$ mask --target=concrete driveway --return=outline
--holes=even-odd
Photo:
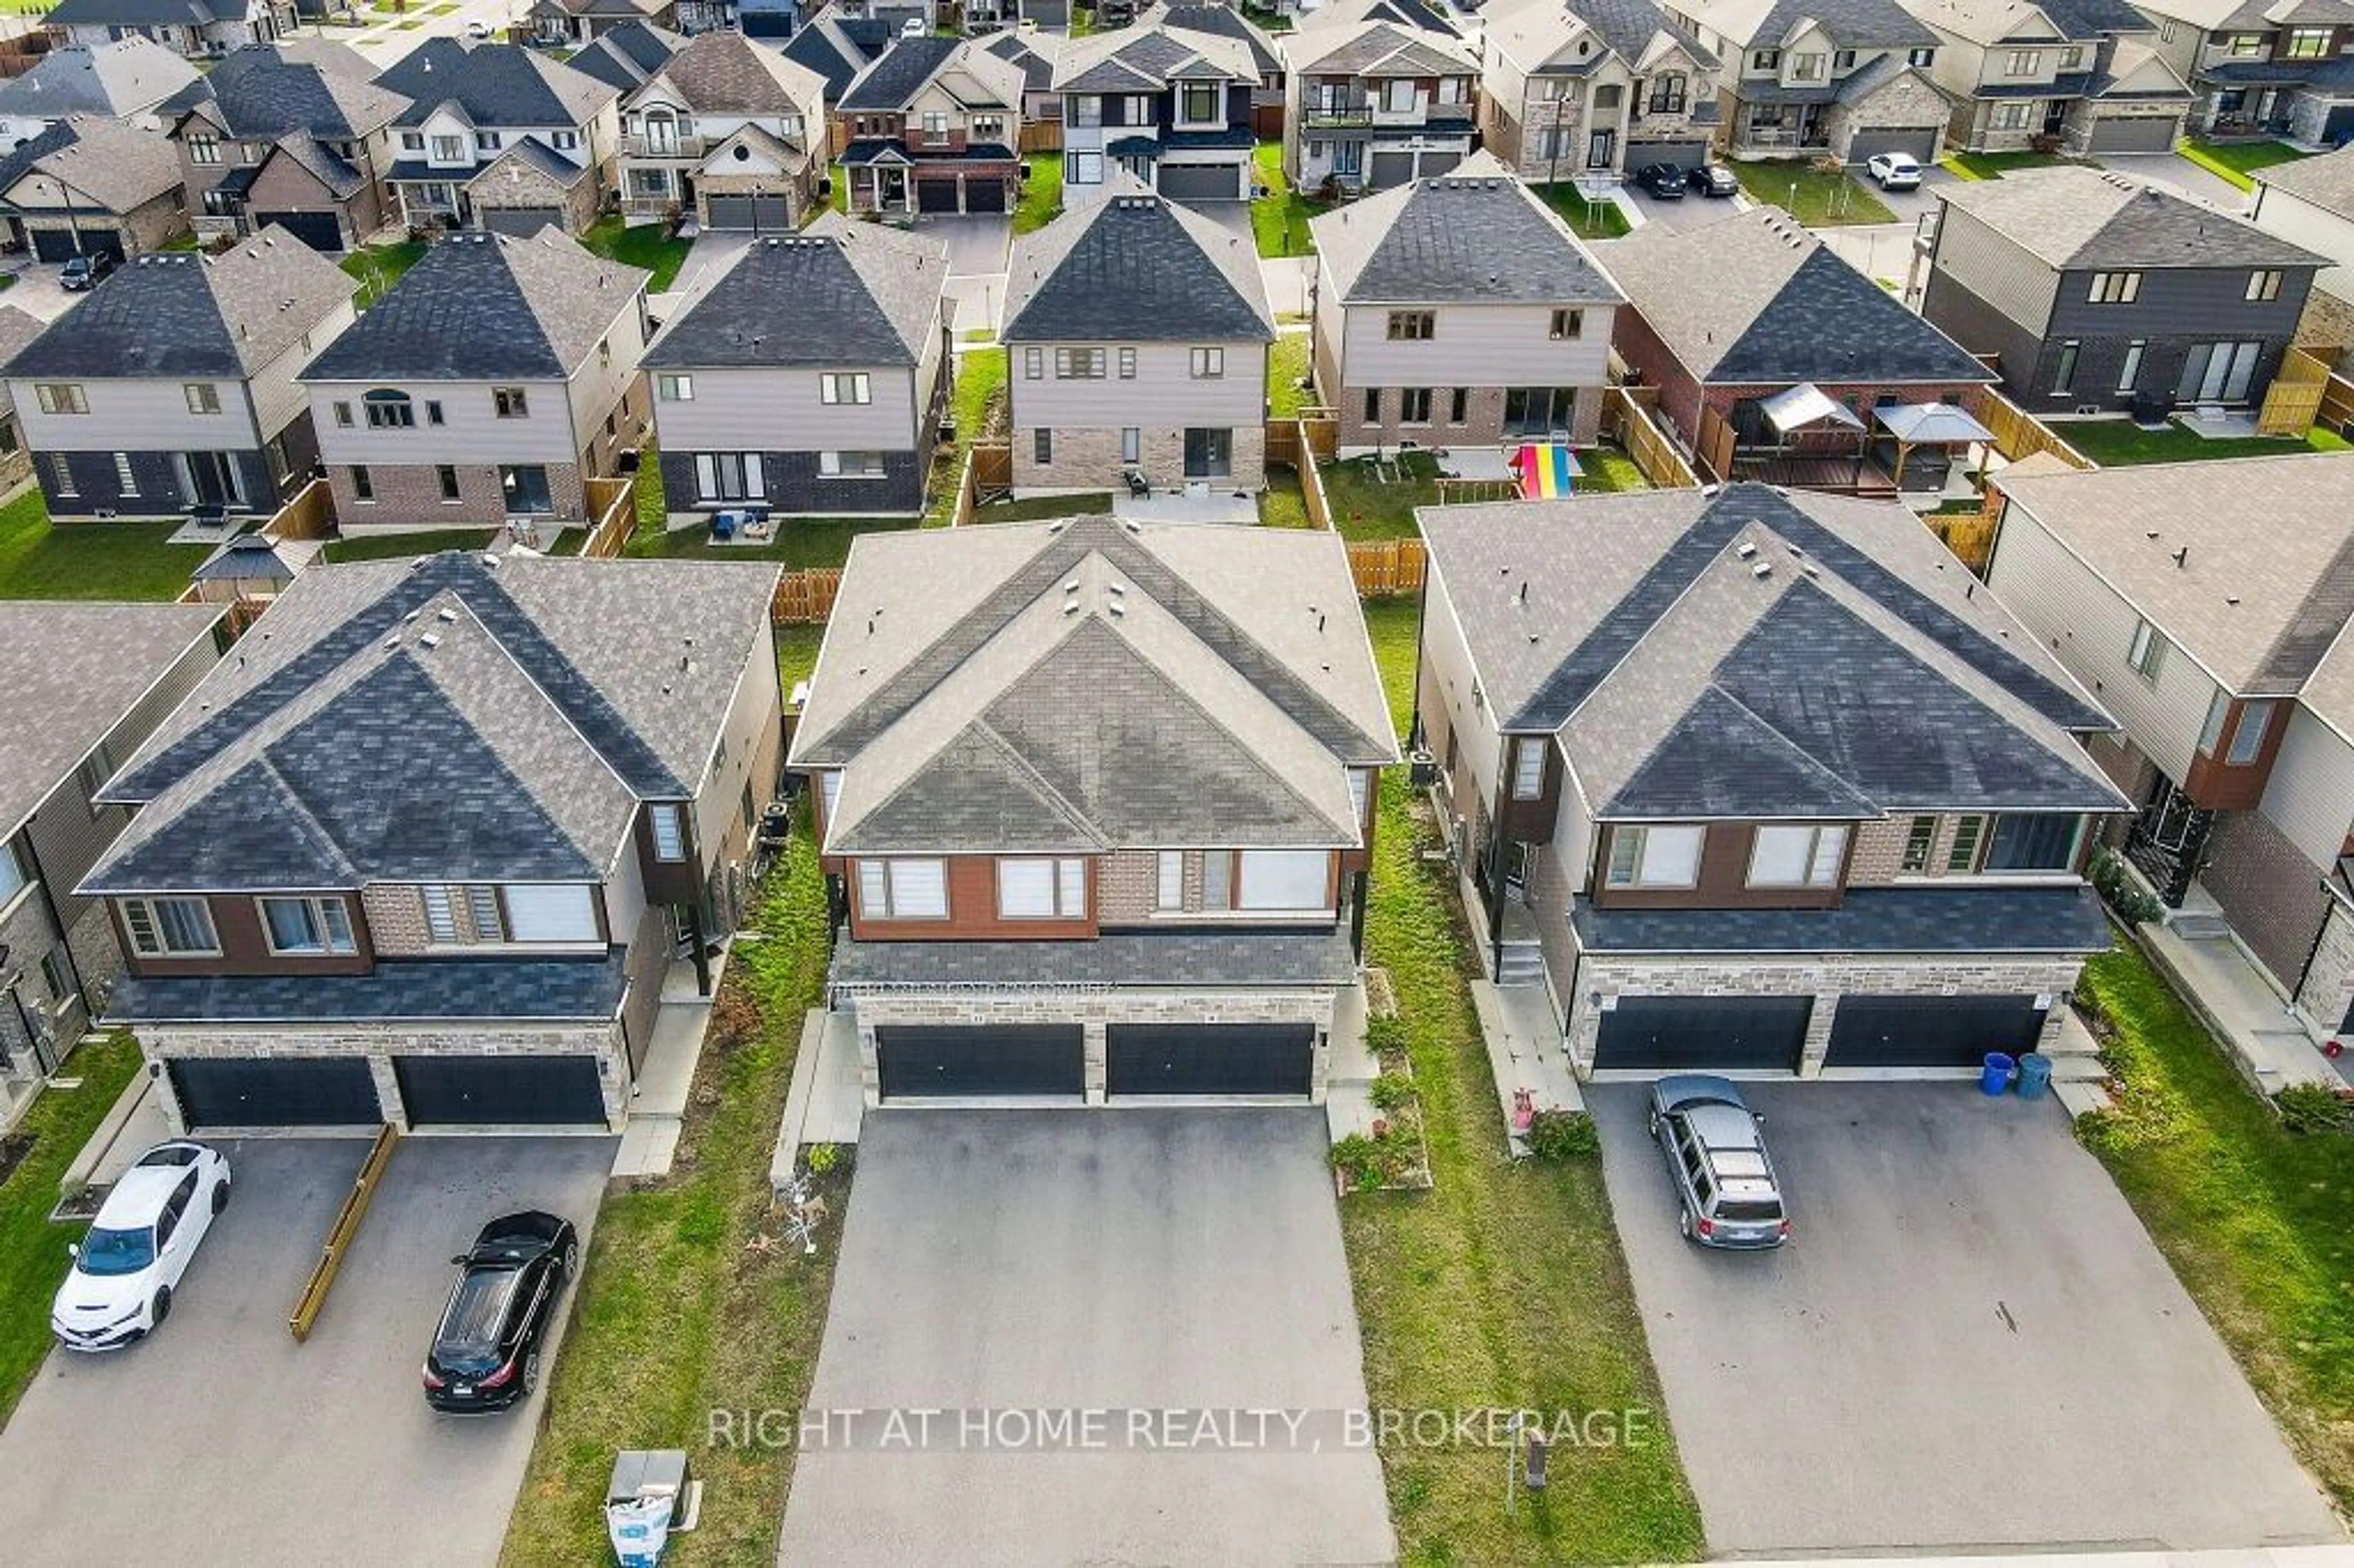
[[[802,1431],[822,1412],[865,1411],[852,1442],[802,1446],[784,1520],[780,1563],[1373,1563],[1395,1555],[1378,1459],[1370,1448],[1340,1444],[1338,1412],[1365,1406],[1358,1330],[1324,1151],[1329,1139],[1320,1110],[884,1111],[865,1122],[824,1342]],[[1309,1412],[1295,1443],[1280,1421],[1227,1441],[1149,1446],[1134,1436],[1129,1412]],[[1104,1441],[1024,1442],[1018,1418],[1038,1411],[1107,1413]],[[945,1413],[917,1452],[883,1450],[878,1413],[914,1406]]]
[[[2199,164],[2170,152],[2145,154],[2103,154],[2097,160],[2103,165],[2138,179],[2161,184],[2234,215],[2243,213],[2252,199],[2251,195]]]
[[[488,1217],[543,1206],[589,1230],[616,1147],[610,1139],[408,1139],[399,1149],[309,1343],[293,1343],[285,1321],[367,1145],[355,1139],[250,1141],[223,1145],[233,1164],[234,1200],[193,1263],[165,1328],[149,1341],[105,1358],[53,1352],[0,1437],[0,1471],[12,1478],[6,1558],[26,1563],[238,1562],[249,1564],[490,1563],[496,1558],[537,1425],[541,1396],[495,1419],[437,1418],[422,1402],[417,1370],[454,1275],[449,1262]]]
[[[1661,1156],[1644,1133],[1644,1085],[1610,1086],[1588,1091],[1603,1138],[1606,1180],[1675,1432],[1714,1554],[1801,1555],[1927,1550],[1992,1552],[2041,1547],[2240,1548],[2341,1539],[2330,1511],[2105,1171],[2077,1143],[2054,1104],[1985,1099],[1972,1085],[1781,1085],[1744,1087],[1766,1128],[1797,1225],[1792,1244],[1774,1254],[1712,1254],[1681,1241]]]
[[[945,242],[949,249],[951,278],[1001,277],[1006,272],[1012,235],[1011,216],[988,214],[947,214],[921,217],[916,230],[928,238]]]
[[[68,292],[60,284],[62,263],[44,263],[26,261],[14,271],[16,281],[0,294],[0,302],[17,307],[43,323],[53,322],[87,297],[86,292]]]
[[[1670,200],[1660,200],[1629,181],[1625,187],[1627,196],[1644,219],[1645,226],[1658,225],[1675,234],[1704,227],[1736,216],[1736,198],[1711,198],[1691,195]]]

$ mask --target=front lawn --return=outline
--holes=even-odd
[[[806,1011],[822,1000],[827,946],[825,890],[804,815],[761,889],[749,923],[759,938],[737,941],[713,1015],[673,1173],[612,1192],[604,1202],[572,1308],[573,1321],[551,1380],[542,1425],[500,1559],[506,1568],[568,1568],[611,1560],[599,1505],[618,1448],[686,1447],[705,1489],[698,1530],[674,1539],[664,1561],[683,1567],[773,1561],[794,1452],[787,1443],[727,1448],[707,1443],[711,1411],[798,1410],[805,1402],[819,1350],[847,1198],[847,1170],[839,1168],[820,1185],[830,1207],[815,1260],[777,1241],[768,1169]],[[780,666],[789,683],[806,673],[819,629],[779,628]]]
[[[2244,191],[2253,190],[2253,175],[2259,169],[2295,161],[2310,155],[2278,141],[2217,142],[2191,136],[2177,145],[2178,154]]]
[[[2106,1167],[2303,1461],[2343,1510],[2354,1509],[2354,1133],[2291,1132],[2247,1087],[2196,1019],[2154,973],[2137,948],[2124,943],[2087,962],[2080,989],[2112,1029],[2103,1056],[2118,1083],[2115,1109],[2079,1123],[2080,1136]]]
[[[48,1087],[39,1094],[14,1131],[32,1140],[20,1163],[0,1184],[0,1425],[4,1425],[50,1350],[49,1314],[55,1294],[69,1266],[67,1245],[80,1238],[80,1225],[50,1224],[48,1216],[60,1199],[60,1181],[141,1065],[139,1048],[127,1033],[76,1050],[64,1064],[59,1076],[81,1080],[79,1088]]]
[[[1990,153],[1950,152],[1939,161],[1942,167],[1963,180],[1979,181],[2001,178],[2007,173],[2017,170],[2056,166],[2085,162],[2061,154],[2022,151]]]
[[[1571,1414],[1637,1413],[1625,1445],[1553,1447],[1547,1491],[1504,1511],[1505,1453],[1487,1446],[1388,1446],[1382,1458],[1402,1563],[1416,1564],[1663,1563],[1696,1559],[1703,1550],[1701,1520],[1680,1466],[1596,1156],[1557,1163],[1506,1160],[1504,1128],[1467,988],[1475,967],[1457,913],[1451,874],[1423,863],[1420,852],[1437,845],[1402,768],[1385,772],[1368,916],[1369,962],[1386,968],[1397,996],[1436,1182],[1433,1191],[1348,1197],[1341,1209],[1373,1408],[1406,1410],[1526,1409]],[[1417,607],[1404,599],[1367,606],[1367,617],[1397,726],[1409,721]]]
[[[0,598],[114,600],[173,600],[188,587],[189,574],[207,558],[206,546],[173,546],[164,542],[178,525],[173,522],[79,521],[53,527],[40,489],[33,486],[0,509]]]
[[[1308,220],[1330,208],[1331,205],[1292,190],[1283,171],[1281,143],[1274,142],[1260,142],[1254,152],[1253,179],[1268,193],[1253,200],[1251,208],[1252,225],[1259,254],[1265,258],[1313,255],[1314,248],[1308,230]]]
[[[618,214],[600,219],[578,238],[586,249],[626,265],[646,269],[654,274],[646,286],[649,294],[667,291],[674,281],[691,246],[691,240],[669,236],[661,222],[629,227]]]
[[[1897,216],[1872,193],[1842,169],[1820,169],[1806,163],[1734,161],[1728,164],[1747,195],[1756,201],[1782,207],[1807,227],[1894,223]]]
[[[2183,427],[2179,420],[2169,419],[2163,429],[2146,430],[2128,418],[2115,418],[2055,421],[2050,428],[2084,456],[2103,467],[2285,455],[2307,451],[2348,450],[2348,441],[2317,426],[2306,439],[2263,437],[2207,439]]]
[[[1631,225],[1616,202],[1607,198],[1590,200],[1585,191],[1572,182],[1531,186],[1532,190],[1583,238],[1606,239],[1621,237],[1630,232]]]
[[[1028,154],[1024,160],[1026,175],[1021,186],[1019,202],[1013,216],[1012,229],[1017,235],[1031,233],[1043,227],[1062,210],[1063,160],[1060,153],[1044,152]]]
[[[1311,375],[1311,349],[1310,334],[1303,332],[1280,334],[1268,350],[1268,396],[1271,415],[1278,418],[1296,418],[1301,408],[1313,401],[1313,393],[1300,385]]]
[[[338,263],[346,272],[363,283],[355,302],[363,309],[371,304],[400,280],[423,256],[428,247],[425,241],[403,240],[388,244],[365,246],[342,257]]]

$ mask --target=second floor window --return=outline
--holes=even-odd
[[[1752,52],[1751,68],[1754,72],[1772,72],[1779,70],[1781,57],[1779,49],[1762,49]]]
[[[949,135],[949,118],[945,112],[928,112],[922,117],[922,136],[927,141],[947,141]]]
[[[2008,52],[2005,61],[2005,76],[2011,78],[2027,78],[2036,76],[2041,71],[2041,51],[2032,49],[2016,49]]]
[[[1108,358],[1106,349],[1098,348],[1057,348],[1055,352],[1055,375],[1056,379],[1102,379],[1106,376]]]
[[[2248,302],[2271,302],[2278,299],[2284,280],[2284,273],[2278,270],[2259,270],[2251,273],[2245,297]]]
[[[2229,749],[2223,759],[2227,766],[2242,767],[2253,764],[2260,758],[2275,705],[2272,700],[2250,700],[2242,705]]]
[[[2241,58],[2260,58],[2266,51],[2266,39],[2263,34],[2242,34],[2230,37],[2227,47],[2230,56]]]
[[[2319,59],[2328,56],[2333,34],[2330,28],[2298,28],[2290,31],[2285,58],[2294,59]]]
[[[203,900],[195,898],[122,899],[120,906],[123,925],[135,952],[143,956],[162,958],[217,956],[220,950],[209,908]]]
[[[0,906],[5,906],[30,883],[21,854],[15,841],[0,842]]]
[[[1609,859],[1606,872],[1606,885],[1613,888],[1691,888],[1696,886],[1705,830],[1696,825],[1670,826],[1620,826],[1613,829]]]
[[[1087,913],[1087,867],[1084,859],[1009,858],[997,861],[998,914],[1004,919],[1083,919]]]
[[[1846,846],[1848,829],[1842,825],[1762,826],[1755,832],[1747,875],[1747,885],[1754,887],[1835,887]]]
[[[694,386],[691,375],[682,374],[663,374],[656,376],[656,393],[658,401],[682,402],[694,400]]]
[[[1965,874],[1975,872],[1984,832],[1985,818],[1978,815],[1966,815],[1957,819],[1954,837],[1948,848],[1946,869],[1952,873]]]
[[[2147,620],[2139,620],[2129,641],[2126,660],[2127,667],[2146,683],[2155,684],[2162,669],[2168,646],[2167,639]]]
[[[1435,313],[1426,311],[1395,311],[1388,313],[1386,336],[1393,341],[1428,341],[1435,335]]]
[[[659,861],[672,863],[686,858],[684,810],[679,804],[664,802],[649,806],[649,820],[655,857]]]
[[[522,387],[493,388],[494,416],[500,418],[523,418],[528,417],[527,393]]]
[[[45,415],[87,415],[89,408],[85,390],[80,384],[43,383],[37,386],[37,398],[39,408]]]
[[[1181,910],[1183,906],[1184,870],[1185,854],[1182,851],[1160,851],[1157,855],[1155,908],[1164,911]]]
[[[1916,48],[1908,51],[1907,61],[1910,66],[1917,68],[1928,68],[1934,64],[1935,51],[1934,48]]]
[[[221,164],[220,143],[216,137],[203,134],[192,134],[185,140],[192,164],[203,166],[214,166]]]
[[[188,409],[193,415],[217,415],[222,412],[217,386],[208,383],[192,383],[185,385],[184,391]]]
[[[1552,313],[1549,336],[1554,340],[1573,340],[1582,336],[1583,312],[1579,309],[1556,309]]]
[[[431,139],[431,157],[433,161],[447,163],[461,161],[465,155],[463,140],[460,137],[437,135]]]
[[[1909,874],[1926,873],[1936,838],[1939,820],[1935,815],[1920,815],[1911,819],[1900,863],[1900,871]]]
[[[1187,82],[1181,87],[1179,104],[1181,120],[1196,124],[1219,122],[1224,120],[1222,84],[1212,82]]]
[[[2120,272],[2096,272],[2092,275],[2088,294],[2089,303],[2130,303],[2137,300],[2142,275],[2137,271]]]
[[[1543,795],[1547,742],[1543,737],[1524,736],[1515,738],[1513,758],[1514,765],[1511,793],[1515,800],[1535,800]]]
[[[1793,56],[1789,75],[1794,81],[1811,82],[1823,80],[1825,73],[1825,56],[1819,52],[1807,52]]]
[[[865,405],[871,402],[870,377],[864,373],[829,373],[821,376],[821,400],[825,405]]]
[[[2062,50],[2058,68],[2061,71],[2067,72],[2081,70],[2084,66],[2084,49],[2080,47],[2071,47]]]
[[[1852,70],[1857,63],[1857,52],[1852,49],[1841,49],[1835,52],[1833,62],[1833,69],[1836,73],[1843,75]]]
[[[395,390],[375,390],[365,394],[363,403],[367,427],[378,429],[412,429],[416,423],[414,406],[408,394]]]
[[[1988,835],[1982,870],[1988,873],[2065,873],[2073,869],[2085,819],[2073,813],[2004,813],[1995,818],[1992,831]]]
[[[1193,379],[1223,378],[1224,374],[1224,349],[1217,347],[1195,347],[1191,352],[1191,374]]]
[[[949,913],[945,863],[938,859],[861,859],[855,865],[860,916],[869,919],[943,919]]]
[[[1681,73],[1670,73],[1654,79],[1651,84],[1649,107],[1651,113],[1659,114],[1682,112],[1687,105],[1688,78]]]
[[[356,942],[345,904],[339,898],[270,897],[259,900],[265,932],[271,953],[281,955],[312,956],[349,955],[356,952]]]

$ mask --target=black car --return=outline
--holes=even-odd
[[[69,291],[79,291],[90,289],[113,270],[118,263],[111,252],[101,250],[70,258],[63,266],[59,279],[60,287]]]
[[[557,1304],[578,1262],[578,1237],[571,1223],[544,1212],[524,1212],[494,1220],[482,1228],[470,1251],[451,1260],[461,1269],[421,1370],[426,1400],[435,1410],[454,1414],[486,1414],[506,1409],[526,1395],[538,1383],[544,1342],[556,1319]]]
[[[1636,183],[1652,196],[1661,199],[1680,199],[1687,193],[1688,176],[1682,168],[1672,164],[1661,163],[1645,166],[1638,170],[1634,176]]]
[[[1739,192],[1739,184],[1730,170],[1721,165],[1710,164],[1694,166],[1689,173],[1689,186],[1701,196],[1711,197],[1731,197]]]

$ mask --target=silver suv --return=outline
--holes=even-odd
[[[1678,1075],[1659,1079],[1652,1086],[1648,1127],[1663,1151],[1679,1195],[1681,1230],[1687,1238],[1704,1245],[1726,1248],[1769,1248],[1781,1245],[1791,1230],[1780,1190],[1762,1135],[1762,1118],[1751,1112],[1733,1082],[1712,1075]]]

